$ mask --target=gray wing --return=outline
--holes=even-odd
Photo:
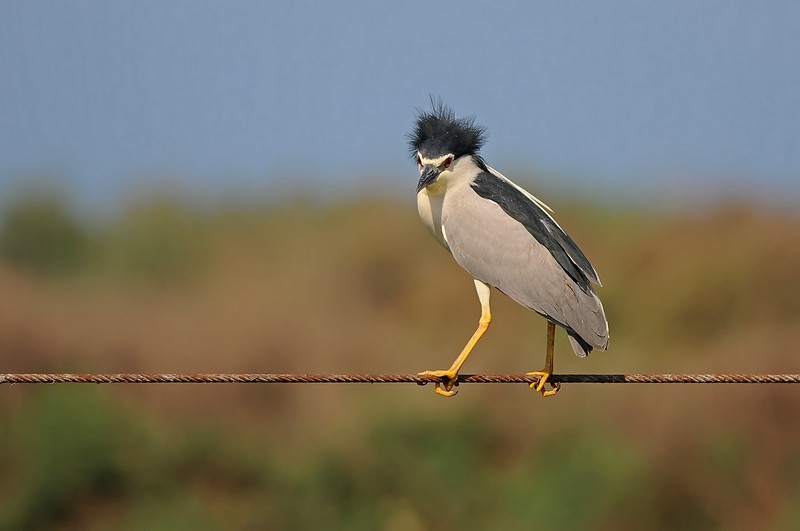
[[[594,348],[604,350],[608,342],[608,327],[602,304],[579,265],[570,260],[572,270],[565,269],[549,247],[558,246],[567,259],[571,253],[561,247],[557,240],[550,246],[543,245],[523,223],[511,216],[501,205],[478,194],[472,186],[465,186],[447,193],[443,209],[443,226],[449,248],[457,262],[476,278],[499,289],[518,303],[543,315],[567,329],[573,348],[578,355],[585,355]]]
[[[601,285],[599,277],[586,256],[546,210],[545,204],[492,168],[488,172],[483,172],[476,176],[471,186],[479,196],[495,202],[510,216],[523,225],[538,242],[547,248],[565,271],[587,292],[592,290],[591,281]]]

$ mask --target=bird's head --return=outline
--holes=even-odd
[[[440,101],[432,101],[431,111],[418,111],[415,129],[408,135],[411,154],[416,160],[420,171],[420,179],[417,186],[417,192],[435,183],[439,178],[448,176],[457,170],[458,163],[465,157],[470,157],[481,169],[486,167],[478,152],[485,142],[485,131],[483,127],[476,125],[473,117],[456,118],[454,112]]]

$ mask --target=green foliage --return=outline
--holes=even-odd
[[[497,451],[502,444],[490,422],[470,416],[435,425],[422,419],[384,418],[372,422],[362,445],[343,449],[321,443],[313,451],[300,455],[300,463],[277,464],[275,452],[252,441],[231,440],[221,432],[178,425],[167,427],[148,422],[112,400],[98,389],[61,388],[36,392],[24,408],[5,420],[0,445],[23,459],[16,463],[4,463],[7,472],[0,483],[11,494],[0,503],[0,529],[44,529],[59,521],[77,529],[95,526],[92,509],[105,506],[118,508],[102,524],[131,529],[216,529],[268,527],[283,529],[318,529],[323,521],[325,529],[376,529],[406,521],[428,530],[443,525],[474,529],[494,529],[499,522],[508,529],[525,529],[532,521],[547,526],[585,527],[606,520],[621,524],[632,524],[613,515],[627,504],[642,502],[645,467],[638,453],[624,442],[592,431],[572,445],[559,442],[573,434],[553,434],[540,451],[521,454],[510,463]]]
[[[90,274],[126,281],[143,281],[161,287],[167,285],[183,285],[195,278],[207,263],[208,237],[201,216],[175,202],[165,201],[154,201],[130,209],[118,220],[90,234],[75,221],[62,201],[50,195],[40,195],[22,199],[7,208],[0,232],[0,259],[20,269],[40,274],[61,275],[85,271]]]
[[[197,215],[175,203],[162,201],[147,204],[131,209],[102,236],[101,243],[101,258],[99,272],[107,272],[125,279],[143,280],[159,286],[182,284],[194,278],[206,264],[207,248],[204,227]]]
[[[88,237],[79,225],[71,217],[62,202],[47,195],[23,200],[12,205],[6,210],[0,231],[0,257],[12,265],[45,274],[60,274],[73,272],[81,267],[88,258],[89,244]]]
[[[45,529],[57,522],[68,523],[71,528],[81,529],[99,525],[93,514],[104,507],[118,508],[105,516],[102,525],[128,525],[132,529],[225,529],[221,517],[204,505],[218,489],[249,489],[261,482],[258,465],[254,467],[220,436],[189,429],[184,432],[169,430],[147,422],[120,404],[112,402],[98,389],[51,389],[33,394],[26,407],[1,420],[4,428],[0,435],[0,447],[16,456],[12,463],[7,452],[1,462],[6,473],[0,480],[0,492],[8,493],[0,502],[0,530]],[[187,496],[193,489],[198,493],[197,497]]]
[[[49,390],[36,396],[28,409],[5,421],[4,445],[12,449],[19,459],[10,465],[14,473],[12,495],[4,500],[0,529],[36,529],[63,518],[75,510],[76,506],[94,496],[108,496],[120,491],[124,485],[124,472],[119,463],[119,453],[123,447],[125,422],[119,419],[118,413],[101,401],[82,392],[57,393]]]

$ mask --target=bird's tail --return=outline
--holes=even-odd
[[[608,336],[607,333],[602,344],[593,346],[586,341],[575,332],[571,330],[567,330],[569,341],[576,355],[580,357],[585,357],[589,355],[595,347],[606,351],[608,343]]]

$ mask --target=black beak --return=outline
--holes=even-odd
[[[418,192],[429,185],[434,182],[440,173],[440,169],[431,165],[426,165],[422,167],[420,179],[417,186],[417,192]]]

